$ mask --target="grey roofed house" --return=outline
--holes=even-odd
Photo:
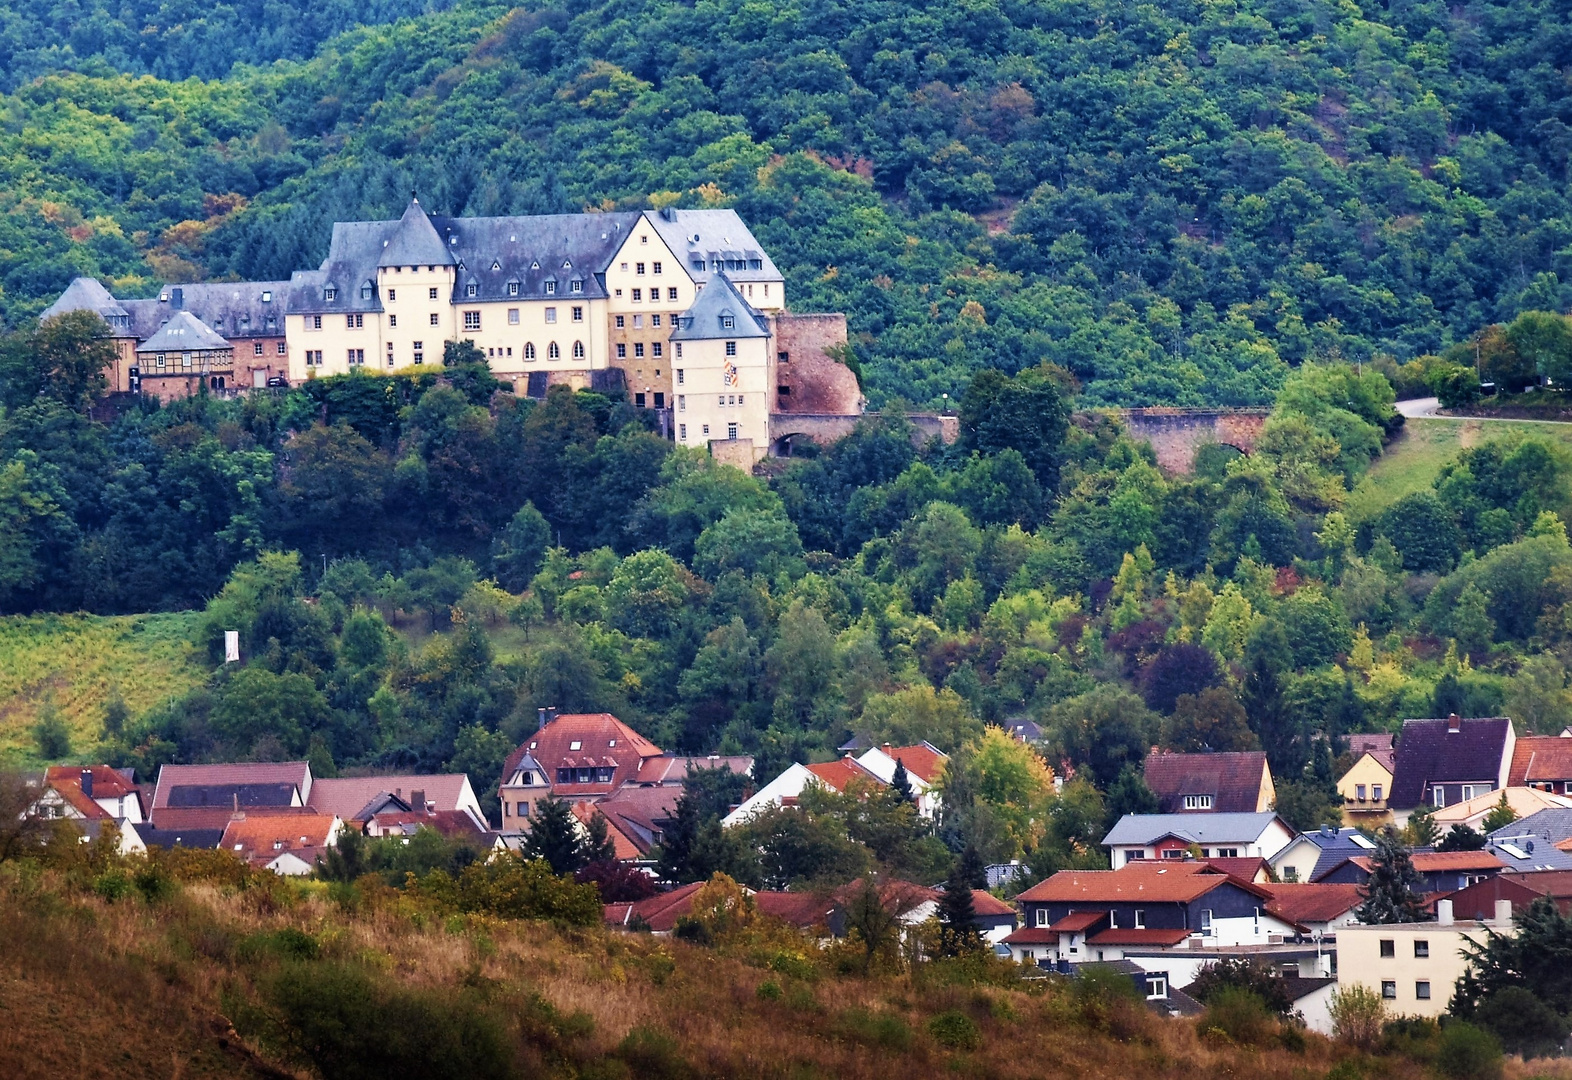
[[[1396,747],[1390,805],[1396,810],[1407,810],[1422,804],[1447,805],[1464,800],[1463,785],[1488,785],[1486,791],[1505,787],[1516,738],[1509,718],[1460,718],[1454,715],[1443,719],[1405,719]],[[1431,795],[1436,786],[1442,789],[1441,803],[1436,803]]]
[[[715,272],[725,272],[732,280],[745,283],[782,280],[781,274],[736,211],[731,209],[682,209],[668,208],[643,215],[674,254],[684,262],[684,268],[697,284],[704,286]]]
[[[228,339],[252,337],[283,337],[285,330],[285,302],[288,290],[288,282],[259,281],[255,282],[185,283],[165,285],[157,298],[126,300],[121,303],[131,316],[130,331],[139,339],[149,339],[180,310],[188,311],[217,333]]]
[[[78,277],[73,279],[65,291],[39,315],[40,322],[74,311],[87,310],[97,313],[110,327],[112,332],[124,333],[130,329],[130,316],[125,307],[120,304],[97,279],[89,277]]]
[[[1568,853],[1556,851],[1556,845],[1572,839],[1572,808],[1551,808],[1536,812],[1504,826],[1487,834],[1487,841],[1493,845],[1512,843],[1526,849],[1526,843],[1532,841],[1537,855],[1548,859],[1549,855],[1544,849],[1548,848],[1563,856]],[[1513,860],[1502,858],[1510,865]]]
[[[724,272],[712,276],[710,283],[699,293],[692,306],[677,319],[677,325],[669,336],[673,341],[760,338],[769,336],[768,321],[743,298]]]
[[[1102,840],[1103,846],[1149,845],[1170,836],[1198,844],[1246,844],[1256,841],[1278,816],[1272,810],[1256,813],[1225,813],[1124,815]]]
[[[1554,870],[1572,870],[1572,854],[1561,850],[1531,829],[1522,828],[1522,822],[1515,822],[1489,833],[1486,849],[1503,863],[1510,872],[1534,872]],[[1558,812],[1572,813],[1572,809]]]
[[[297,271],[290,280],[290,313],[316,314],[381,312],[383,308],[377,281],[379,267],[448,265],[457,266],[452,302],[560,298],[565,304],[575,298],[606,297],[602,273],[641,216],[637,212],[465,218],[427,215],[414,199],[399,220],[334,223],[328,255],[316,271]],[[439,260],[429,240],[437,237],[445,258]],[[395,262],[394,256],[422,256]],[[429,234],[419,226],[422,220],[430,228]]]
[[[1320,852],[1307,880],[1313,882],[1322,874],[1334,868],[1348,858],[1368,854],[1374,846],[1359,830],[1349,827],[1344,827],[1333,830],[1328,826],[1324,826],[1319,830],[1301,834],[1301,838],[1316,845]]]
[[[221,842],[225,830],[221,828],[158,828],[149,823],[140,823],[132,826],[146,847],[177,848],[217,848]]]
[[[137,354],[172,353],[203,351],[229,351],[233,348],[228,341],[188,311],[181,310],[173,313],[165,324],[137,347]]]

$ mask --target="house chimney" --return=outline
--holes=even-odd
[[[1323,823],[1320,828],[1321,835],[1328,838],[1332,837],[1334,834],[1332,827],[1328,823]]]
[[[422,814],[427,813],[427,806],[424,790],[413,790],[411,797],[411,806],[414,812]]]
[[[544,706],[537,709],[538,717],[538,730],[543,730],[547,723],[547,710]]]
[[[170,304],[172,309],[177,310],[183,309],[183,289],[179,287],[170,288]]]
[[[1453,906],[1453,901],[1448,899],[1441,899],[1436,902],[1436,917],[1438,925],[1447,926],[1452,925],[1454,921]]]
[[[90,799],[93,797],[93,776],[91,768],[82,768],[80,775],[80,787],[83,794]]]
[[[241,821],[245,820],[245,815],[240,809],[239,805],[238,792],[232,793],[232,821]]]
[[[1448,733],[1460,733],[1461,720],[1456,713],[1451,713],[1448,718]]]
[[[1499,926],[1511,925],[1512,919],[1512,902],[1507,899],[1497,899],[1495,903],[1495,916],[1493,922]]]
[[[547,707],[546,714],[548,723],[555,721],[558,716],[558,710],[556,706]]]

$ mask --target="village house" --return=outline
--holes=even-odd
[[[1414,808],[1423,805],[1439,809],[1506,787],[1516,741],[1512,723],[1508,718],[1461,718],[1454,714],[1444,719],[1405,719],[1396,746],[1391,793],[1388,801],[1395,825],[1404,826]]]
[[[888,785],[875,772],[848,754],[838,760],[808,765],[794,763],[742,803],[722,820],[723,827],[739,826],[767,808],[794,805],[811,784],[831,792],[844,793],[859,785],[872,789]]]
[[[1506,899],[1497,904],[1494,917],[1487,921],[1455,919],[1450,900],[1438,900],[1435,922],[1345,926],[1338,931],[1336,946],[1338,980],[1341,986],[1359,985],[1380,995],[1390,1014],[1397,1016],[1438,1017],[1447,1011],[1457,980],[1467,971],[1464,943],[1483,944],[1488,932],[1509,935],[1516,933],[1511,921],[1512,905]]]
[[[1501,872],[1505,865],[1489,851],[1415,851],[1411,856],[1412,865],[1421,879],[1423,893],[1449,893]],[[1375,863],[1372,855],[1349,856],[1316,879],[1321,883],[1347,883],[1363,886],[1370,878]]]
[[[1484,821],[1497,811],[1504,798],[1508,808],[1520,819],[1547,809],[1572,809],[1572,797],[1550,793],[1544,790],[1520,786],[1511,786],[1497,791],[1483,793],[1433,812],[1432,819],[1443,837],[1453,825],[1462,825],[1478,832],[1484,832]]]
[[[1565,733],[1558,736],[1525,736],[1517,739],[1512,756],[1508,780],[1509,786],[1531,788],[1543,792],[1566,796],[1572,795],[1572,737]]]
[[[893,784],[897,763],[905,768],[909,785],[914,797],[919,814],[925,818],[933,819],[940,806],[940,795],[937,788],[949,757],[931,744],[925,741],[911,746],[893,747],[887,743],[880,747],[868,749],[856,761],[886,784]]]
[[[1392,735],[1380,736],[1350,736],[1351,751],[1356,754],[1355,761],[1338,780],[1337,789],[1343,800],[1343,820],[1346,825],[1370,830],[1391,821],[1389,801],[1391,796],[1396,753],[1392,745]]]
[[[1157,798],[1160,814],[1201,813],[1258,813],[1272,810],[1277,793],[1263,752],[1171,753],[1154,749],[1144,761],[1145,783]]]
[[[325,851],[336,844],[344,823],[334,815],[315,813],[280,815],[268,814],[249,816],[242,812],[234,816],[226,826],[218,846],[239,856],[255,867],[268,869],[283,876],[302,876],[310,874]]]
[[[1109,849],[1112,866],[1118,868],[1143,860],[1179,860],[1191,855],[1201,858],[1261,858],[1270,860],[1294,839],[1295,833],[1274,811],[1257,812],[1124,815],[1103,839],[1103,846]]]
[[[1475,883],[1459,891],[1437,898],[1432,908],[1444,901],[1450,902],[1456,918],[1463,920],[1484,920],[1494,917],[1499,902],[1509,902],[1515,910],[1523,910],[1539,897],[1549,897],[1563,914],[1572,913],[1572,868],[1552,871],[1506,872]]]

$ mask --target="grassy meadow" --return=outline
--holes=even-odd
[[[205,673],[191,655],[188,638],[196,612],[111,617],[83,615],[47,615],[0,617],[0,765],[15,767],[39,765],[32,729],[42,707],[52,700],[71,731],[72,757],[89,754],[100,733],[106,703],[118,692],[135,716],[201,683]]]

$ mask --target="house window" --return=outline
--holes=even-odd
[[[678,289],[675,287],[668,287],[668,300],[675,303],[678,299]]]
[[[519,293],[519,284],[515,282],[509,282],[507,288],[508,296],[517,296]]]
[[[390,328],[396,328],[396,314],[390,314],[388,317],[388,324]]]
[[[1201,912],[1201,930],[1203,935],[1207,936],[1211,936],[1213,932],[1213,913],[1212,909],[1203,909]]]
[[[579,279],[574,279],[570,284],[570,293],[582,293],[583,289],[583,282]]]
[[[633,317],[633,328],[640,329],[643,327],[643,314],[635,314]]]
[[[525,360],[532,361],[536,359],[536,351],[533,343],[525,343],[523,354]]]
[[[1215,854],[1217,858],[1239,858],[1239,848],[1217,848]]]
[[[651,348],[652,356],[656,358],[661,358],[663,355],[663,343],[659,342],[654,342]]]
[[[324,296],[325,300],[330,301],[336,300],[336,288],[330,286],[325,289]]]
[[[555,341],[548,343],[548,360],[555,360],[560,359],[560,350],[558,345]]]
[[[1035,909],[1035,926],[1041,928],[1046,928],[1049,924],[1047,908],[1040,907]]]
[[[1355,787],[1355,797],[1357,801],[1362,803],[1366,801],[1366,785],[1358,783]]]
[[[273,297],[272,296],[272,290],[263,290],[261,298],[263,302],[271,302]]]
[[[1383,999],[1396,1000],[1396,982],[1392,980],[1384,980],[1381,984],[1381,995]]]
[[[1144,917],[1144,909],[1134,909],[1134,929],[1146,929]]]
[[[635,274],[641,276],[645,274],[646,270],[646,264],[642,262],[635,263]]]
[[[646,407],[646,395],[642,392],[637,392],[635,395],[635,407],[642,408]]]
[[[554,307],[546,307],[544,310],[544,321],[548,324],[555,324],[557,320],[557,309]]]
[[[676,381],[678,385],[684,385],[684,376],[685,374],[684,369],[677,369],[675,373],[676,375]]]
[[[683,348],[682,343],[678,342],[675,346],[675,356],[680,359],[683,355]]]
[[[1161,852],[1162,859],[1178,860],[1184,857],[1186,853],[1186,849],[1166,849]]]
[[[662,274],[663,268],[662,262],[658,261],[652,263],[652,273],[656,275]]]
[[[1148,976],[1146,980],[1146,1000],[1163,1000],[1167,998],[1167,981],[1166,976]]]
[[[1415,982],[1415,995],[1418,1000],[1427,1000],[1431,999],[1431,982],[1424,980]]]
[[[718,395],[718,407],[726,407],[726,395]]]
[[[685,441],[687,438],[687,428],[686,424],[679,424],[679,438]]]
[[[634,354],[635,358],[643,358],[645,354],[645,348],[644,343],[634,343]]]
[[[738,424],[734,422],[728,424],[728,440],[735,441],[738,437]]]
[[[731,357],[735,357],[737,354],[737,346],[735,341],[726,341],[724,351],[726,356]]]
[[[360,296],[362,300],[369,300],[372,296],[372,286],[366,284],[361,287]]]
[[[721,324],[723,329],[731,329],[735,327],[735,321],[734,316],[728,315],[723,315],[721,318]]]
[[[315,315],[311,317],[311,329],[316,330],[322,330],[322,315]]]
[[[1383,797],[1383,785],[1379,784],[1372,785],[1372,800],[1376,802],[1382,801]]]
[[[1383,958],[1391,958],[1395,957],[1395,941],[1391,939],[1381,939],[1379,942],[1379,955]]]
[[[280,356],[286,355],[286,342],[282,341],[276,342],[276,354]]]
[[[416,341],[412,343],[413,351],[413,362],[418,365],[423,363],[424,357],[422,341]]]
[[[615,316],[615,327],[620,329],[625,327],[625,316],[620,314]]]
[[[364,349],[348,349],[348,363],[352,366],[364,365]]]
[[[1184,795],[1184,808],[1187,810],[1209,810],[1212,806],[1212,796],[1208,794],[1200,795]]]
[[[521,801],[517,803],[517,816],[522,817],[528,817],[530,812],[530,805],[529,801]]]
[[[705,261],[701,258],[697,258],[693,259],[690,259],[690,267],[692,270],[701,272],[705,270]]]
[[[548,281],[544,283],[544,290],[547,295],[555,295],[556,291],[556,281]]]
[[[1415,958],[1429,958],[1429,949],[1428,940],[1422,939],[1418,939],[1413,942]]]
[[[625,343],[618,343],[616,346],[616,357],[619,359],[626,359],[627,355],[627,347]]]
[[[439,326],[439,313],[434,312],[429,315],[429,324],[432,326]]]
[[[636,303],[642,301],[642,288],[633,288],[631,291],[631,300]]]
[[[396,299],[396,290],[391,288],[388,291],[387,297],[389,302],[394,302]]]
[[[1444,787],[1437,785],[1432,788],[1432,802],[1434,807],[1439,808],[1444,808],[1446,804],[1445,802]]]
[[[709,424],[704,424],[706,425],[702,425],[702,434],[707,437],[710,433]]]
[[[662,317],[660,313],[656,313],[651,315],[651,326],[655,328],[660,328],[662,325]]]
[[[477,310],[468,310],[463,313],[463,325],[465,331],[479,331],[481,327],[481,312]]]
[[[364,322],[364,317],[363,313],[345,315],[347,328],[363,328]]]
[[[685,395],[677,395],[678,412],[685,412],[686,404],[686,400]]]
[[[572,347],[572,354],[575,359],[583,359],[585,356],[585,349],[582,341],[575,341]]]
[[[582,306],[573,306],[571,309],[571,320],[576,323],[582,323],[584,320],[584,310]]]
[[[438,300],[438,290],[435,286],[428,289],[428,300]]]
[[[509,308],[507,311],[507,321],[508,325],[518,325],[520,321],[520,313],[518,308]]]

